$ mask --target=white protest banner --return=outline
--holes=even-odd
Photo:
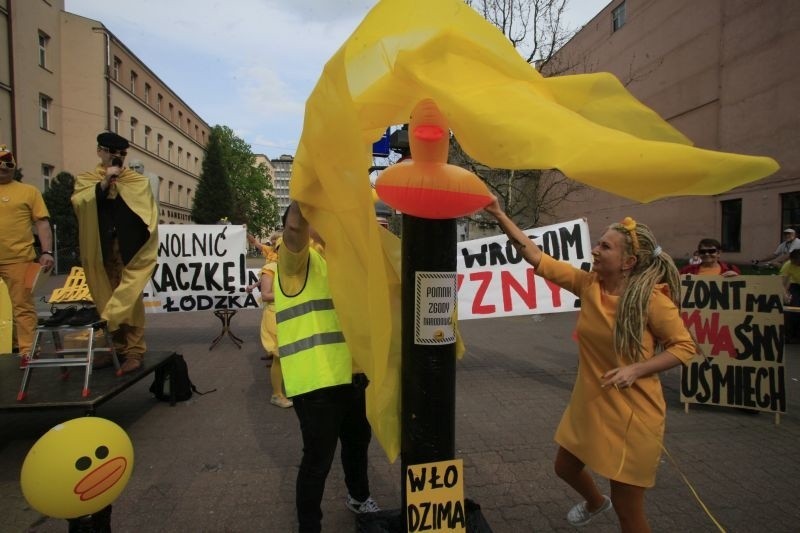
[[[534,268],[524,260],[505,235],[501,235],[457,243],[458,280],[458,320],[546,313],[576,311],[577,298],[572,294],[534,274]],[[566,261],[577,267],[588,271],[591,267],[591,246],[587,222],[583,218],[571,221],[523,231],[545,252],[556,259]]]
[[[258,280],[258,270],[248,269],[246,263],[246,227],[229,225],[159,225],[159,240],[157,265],[144,291],[144,302],[146,311],[151,313],[196,311],[222,309],[259,309],[259,302],[256,297],[257,291],[249,295],[244,288]]]
[[[702,354],[695,357],[687,367],[682,367],[681,398],[683,402],[717,405],[786,413],[782,285],[779,276],[687,276],[681,278],[682,290],[681,313],[685,325],[695,338]]]

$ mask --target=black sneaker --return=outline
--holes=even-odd
[[[96,307],[84,307],[76,312],[73,317],[66,322],[69,326],[84,326],[95,323],[101,319],[97,311]]]
[[[73,305],[62,309],[58,309],[47,319],[42,324],[46,327],[55,327],[64,325],[66,321],[74,317],[77,312],[77,308]]]

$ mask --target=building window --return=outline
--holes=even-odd
[[[131,144],[135,144],[136,141],[135,136],[136,129],[138,125],[138,121],[135,117],[131,117],[130,122],[130,140]]]
[[[183,148],[182,147],[178,147],[177,165],[180,167],[181,165],[181,161],[183,152]]]
[[[120,128],[120,124],[122,117],[122,109],[115,107],[113,115],[113,132],[119,134]]]
[[[186,169],[189,170],[190,170],[191,160],[191,153],[187,151],[186,156]]]
[[[44,191],[50,190],[50,185],[53,178],[54,166],[45,164],[42,164],[41,168],[43,180],[44,187]]]
[[[40,93],[39,98],[40,111],[39,116],[40,128],[50,131],[50,112],[52,103],[52,99],[46,95]]]
[[[131,69],[130,76],[130,92],[134,94],[136,94],[136,87],[138,76],[136,72],[132,70]]]
[[[171,103],[170,102],[168,107],[169,109],[169,117],[170,121],[174,122],[174,105]]]
[[[145,83],[144,88],[144,99],[145,101],[149,106],[150,102],[151,86],[147,83]]]
[[[113,78],[115,81],[119,81],[120,77],[120,72],[122,63],[120,59],[118,57],[114,57],[113,64],[113,69],[112,74]]]
[[[158,179],[159,183],[158,188],[158,202],[162,201],[162,197],[163,181],[164,181],[163,177],[159,176]]]
[[[198,167],[199,161],[198,157],[195,157],[194,160],[194,169],[196,173],[198,171]]]
[[[160,114],[162,111],[163,95],[159,93],[157,96],[157,110]]]
[[[205,131],[202,131],[202,143],[204,146],[206,141],[205,137],[206,135]]]
[[[172,203],[172,197],[173,181],[169,181],[168,183],[167,198],[167,203]]]
[[[612,31],[615,32],[621,28],[625,24],[626,20],[626,11],[625,0],[622,3],[612,10],[611,14],[612,18]]]
[[[790,193],[781,194],[781,231],[785,228],[791,227],[800,233],[800,192],[792,192]]]
[[[721,219],[722,223],[721,232],[721,241],[722,247],[725,252],[741,252],[741,231],[742,209],[742,203],[741,199],[721,201]]]
[[[197,140],[199,136],[199,126],[195,125],[195,128],[194,139]]]
[[[161,134],[157,134],[156,155],[161,155],[161,148],[163,141],[163,137]]]
[[[145,150],[149,150],[151,133],[152,129],[148,126],[145,126],[144,131],[144,146]]]
[[[167,160],[170,161],[171,161],[171,157],[173,149],[174,144],[172,141],[168,141]]]
[[[182,198],[182,194],[183,186],[179,184],[177,187],[177,192],[176,205],[181,206]]]
[[[49,44],[50,38],[48,35],[41,31],[40,30],[38,36],[39,66],[47,69],[47,49]]]
[[[178,123],[179,130],[182,126],[183,115],[182,111],[178,111]]]
[[[186,207],[191,207],[191,194],[192,190],[189,188],[187,188],[186,193]]]

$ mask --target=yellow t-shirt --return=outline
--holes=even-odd
[[[790,284],[800,284],[800,266],[793,265],[790,260],[785,262],[782,266],[780,270],[781,275],[788,278]]]
[[[34,261],[36,257],[32,229],[33,222],[49,217],[49,213],[39,190],[32,186],[12,180],[9,184],[0,184],[0,265]]]

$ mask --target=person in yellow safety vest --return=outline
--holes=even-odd
[[[296,505],[300,532],[320,532],[322,518],[321,503],[327,476],[334,458],[337,442],[341,441],[341,459],[348,491],[345,505],[355,513],[377,512],[379,508],[370,495],[368,476],[368,449],[371,438],[371,429],[366,417],[365,389],[369,383],[365,375],[354,370],[351,355],[344,338],[329,289],[327,264],[323,254],[312,244],[310,227],[296,202],[292,203],[283,215],[283,244],[278,259],[278,269],[274,281],[274,289],[278,335],[278,349],[287,396],[291,398],[300,424],[303,441],[303,453],[296,484]]]

